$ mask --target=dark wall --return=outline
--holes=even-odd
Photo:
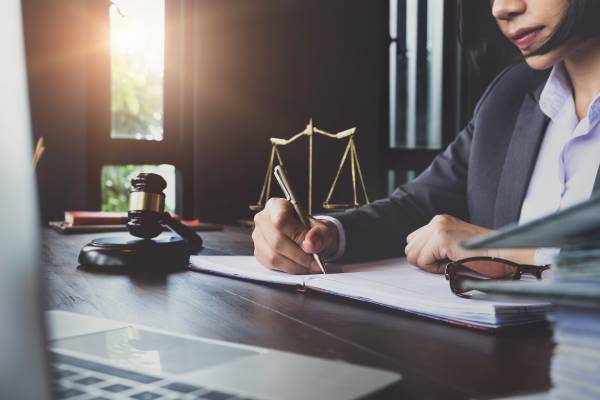
[[[195,154],[197,214],[202,218],[229,221],[242,217],[252,217],[247,205],[257,201],[264,176],[270,151],[269,136],[288,138],[303,129],[311,116],[318,126],[329,131],[340,131],[354,126],[358,127],[357,147],[371,197],[379,192],[378,171],[378,157],[382,133],[385,129],[387,56],[387,2],[356,0],[313,0],[291,1],[272,0],[234,1],[209,0],[196,2],[196,29],[197,49]],[[314,203],[319,205],[324,199],[343,149],[343,144],[318,139],[315,152],[315,186]],[[307,147],[305,141],[285,151],[284,157],[289,163],[290,174],[300,193],[306,190],[305,168]]]
[[[81,209],[85,207],[85,149],[86,103],[85,27],[84,2],[67,0],[23,0],[23,10],[33,132],[36,140],[40,135],[44,137],[46,150],[37,168],[40,203],[43,219],[61,219],[65,209]]]
[[[381,134],[385,130],[387,55],[387,1],[370,2],[359,0],[300,1],[262,0],[198,0],[191,2],[195,19],[195,136],[196,214],[207,220],[229,221],[252,216],[247,206],[257,200],[270,151],[269,136],[288,137],[304,128],[311,116],[322,130],[337,131],[356,126],[358,150],[371,198],[379,192],[378,161]],[[84,209],[86,205],[86,136],[87,72],[86,37],[88,18],[85,1],[57,0],[23,0],[33,129],[35,137],[45,136],[46,151],[38,167],[38,179],[43,219],[60,219],[65,209]],[[317,139],[315,154],[315,204],[322,203],[345,144]],[[282,152],[299,192],[305,191],[306,141]]]
[[[247,206],[258,199],[270,151],[269,137],[288,137],[302,130],[311,116],[322,129],[336,132],[356,125],[358,149],[371,200],[385,190],[385,183],[379,181],[380,151],[386,136],[388,16],[387,1],[344,0],[184,0],[193,21],[192,36],[193,47],[187,56],[196,75],[186,83],[194,87],[194,161],[195,187],[186,189],[194,192],[195,213],[204,220],[232,221],[253,216]],[[86,197],[86,142],[89,50],[89,1],[55,0],[23,0],[23,8],[34,137],[44,136],[47,148],[37,170],[43,219],[60,219],[65,209],[83,209],[90,203]],[[316,143],[314,205],[317,213],[331,182],[344,144],[318,139]],[[486,63],[479,72],[467,67],[464,81],[465,91],[461,99],[467,117],[483,89],[507,61],[495,53],[486,55]],[[298,192],[306,193],[306,145],[304,141],[282,151]],[[349,201],[347,189],[337,200]]]

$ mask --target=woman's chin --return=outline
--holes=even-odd
[[[541,55],[531,56],[529,57],[524,53],[525,60],[529,66],[533,69],[538,70],[545,70],[552,67],[557,64],[572,56],[580,46],[571,45],[567,46],[563,45],[547,53]]]
[[[539,70],[545,70],[551,67],[560,62],[560,58],[550,56],[550,54],[541,55],[529,57],[525,57],[525,61],[532,69]]]

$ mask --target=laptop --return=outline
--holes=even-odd
[[[353,399],[365,396],[398,381],[400,377],[397,373],[262,348],[177,334],[123,322],[101,319],[59,311],[42,312],[44,298],[39,264],[40,236],[32,162],[32,148],[24,56],[20,0],[3,0],[0,16],[0,50],[5,59],[0,65],[0,152],[0,177],[5,188],[0,199],[0,220],[2,224],[0,236],[0,313],[3,322],[0,331],[0,399],[64,399],[189,399],[228,400],[239,399]]]

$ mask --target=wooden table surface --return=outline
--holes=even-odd
[[[77,258],[80,248],[93,238],[120,234],[63,235],[46,228],[43,233],[43,262],[46,269],[47,309],[56,309],[136,323],[182,333],[270,348],[397,371],[403,375],[403,381],[372,397],[386,399],[398,398],[435,399],[487,398],[547,390],[550,386],[549,367],[553,346],[551,329],[546,325],[515,329],[493,334],[450,325],[400,312],[316,293],[301,293],[288,289],[188,271],[175,273],[141,272],[129,275],[86,272],[78,268]],[[203,254],[252,255],[252,244],[249,231],[241,228],[227,228],[222,232],[201,233],[205,243]]]

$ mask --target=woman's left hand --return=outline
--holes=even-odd
[[[405,251],[408,262],[426,271],[436,273],[442,273],[446,263],[439,262],[450,260],[454,261],[469,257],[490,255],[487,250],[472,251],[463,249],[460,244],[464,240],[477,236],[493,232],[492,230],[468,223],[454,217],[447,215],[437,215],[426,225],[411,233],[407,238],[407,244]]]

